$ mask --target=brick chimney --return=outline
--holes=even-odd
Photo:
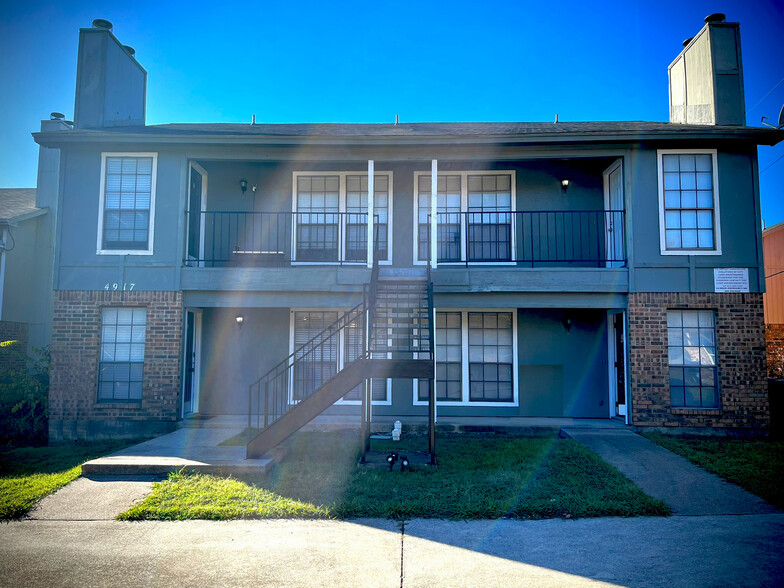
[[[74,118],[74,128],[97,128],[145,124],[146,104],[146,83],[147,73],[134,57],[134,50],[130,47],[122,45],[112,32],[112,24],[107,20],[95,19],[92,28],[80,28],[79,39]]]
[[[739,23],[727,23],[723,14],[716,13],[706,17],[704,26],[695,37],[684,42],[684,48],[668,68],[670,116],[670,123],[717,125],[746,125],[745,103],[741,57]]]

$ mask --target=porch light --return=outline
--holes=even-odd
[[[248,181],[245,179],[241,179],[239,183],[241,188],[242,193],[245,194],[247,190],[248,186]]]
[[[242,327],[244,320],[244,316],[240,315],[237,315],[235,319],[238,326],[240,328]]]
[[[570,184],[570,180],[568,179],[562,179],[561,182],[561,186],[563,194],[565,195],[568,188]]]
[[[409,468],[409,461],[407,457],[408,456],[403,456],[401,460],[401,471],[407,471]]]

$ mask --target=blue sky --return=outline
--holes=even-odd
[[[112,21],[117,38],[136,49],[139,62],[148,70],[147,124],[174,122],[249,122],[253,113],[259,122],[393,122],[396,114],[405,122],[444,121],[552,121],[558,112],[561,121],[618,120],[668,120],[667,67],[681,49],[681,41],[697,33],[707,15],[720,10],[732,21],[740,22],[748,124],[758,126],[764,114],[774,122],[784,101],[784,3],[777,0],[620,2],[550,1],[482,2],[196,2],[49,2],[6,0],[0,3],[0,107],[4,119],[0,141],[0,187],[26,187],[36,185],[37,148],[30,135],[53,110],[73,116],[78,30],[100,17]],[[784,221],[784,144],[759,149],[762,216],[768,226]]]

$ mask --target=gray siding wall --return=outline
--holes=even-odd
[[[203,311],[201,348],[202,356],[200,376],[201,383],[200,414],[248,414],[248,386],[289,354],[289,309],[216,308]],[[242,329],[237,326],[236,317],[240,313],[244,318]]]
[[[9,228],[14,245],[12,249],[5,252],[5,270],[1,316],[3,321],[28,323],[28,352],[48,345],[51,331],[51,287],[49,275],[49,253],[48,242],[49,219],[47,214],[20,222]]]
[[[183,245],[184,221],[185,167],[182,153],[142,146],[128,147],[119,146],[103,149],[69,149],[62,158],[65,169],[63,175],[58,232],[57,265],[55,272],[55,290],[98,290],[117,283],[120,287],[134,283],[137,290],[168,291],[178,290]],[[97,255],[101,167],[101,151],[118,153],[131,152],[158,152],[158,171],[156,187],[155,226],[153,255]]]
[[[150,256],[96,255],[101,156],[101,150],[73,147],[65,150],[55,289],[101,289],[107,285],[136,283],[135,289],[168,290],[186,289],[221,290],[235,282],[224,273],[181,267],[184,249],[188,153],[183,148],[115,145],[102,149],[107,152],[158,152],[154,254]],[[627,211],[627,237],[630,260],[629,278],[615,276],[628,270],[591,271],[606,276],[600,280],[575,278],[575,274],[555,272],[543,288],[551,292],[562,282],[564,290],[584,282],[587,291],[610,288],[618,292],[635,291],[713,291],[713,267],[748,267],[752,291],[758,291],[764,285],[759,267],[761,237],[758,196],[755,179],[756,157],[754,149],[719,150],[718,167],[723,255],[719,256],[662,256],[659,251],[658,179],[655,148],[628,150],[624,163]],[[456,170],[514,169],[517,173],[517,210],[578,210],[603,208],[602,172],[614,158],[557,160],[552,159],[511,162],[473,162],[439,161],[439,169],[446,173]],[[266,211],[291,211],[292,171],[366,171],[366,162],[323,162],[269,163],[197,159],[208,171],[207,210]],[[393,266],[407,267],[413,264],[414,171],[429,172],[429,162],[378,162],[377,171],[393,171]],[[241,283],[266,283],[269,270],[253,268],[233,268],[230,273],[247,272]],[[238,182],[244,178],[258,189],[242,194]],[[559,181],[567,176],[572,182],[565,196],[561,193]],[[332,290],[336,283],[311,284],[310,288]],[[505,280],[515,288],[526,289],[520,280]],[[522,281],[527,272],[523,267],[518,272]],[[229,289],[243,288],[237,283]]]
[[[627,175],[627,197],[633,253],[630,259],[630,290],[636,292],[714,292],[713,268],[730,267],[749,268],[750,291],[757,292],[764,290],[764,278],[760,259],[761,235],[759,197],[755,175],[757,171],[755,149],[731,151],[719,150],[717,157],[718,167],[722,255],[664,256],[660,254],[657,153],[655,149],[633,152],[625,168]],[[662,148],[678,148],[678,145],[667,145]]]
[[[518,332],[519,406],[493,407],[439,405],[439,414],[445,416],[523,416],[605,418],[609,415],[609,405],[606,312],[599,310],[549,310],[519,309],[518,314]],[[220,308],[204,310],[203,317],[200,412],[204,414],[247,414],[248,386],[289,354],[290,325],[290,310],[285,308],[267,309]],[[413,382],[409,380],[393,380],[392,405],[374,405],[374,414],[381,416],[427,415],[427,407],[413,405]],[[349,405],[335,405],[329,410],[330,414],[359,414],[359,407]],[[239,313],[244,316],[243,327],[238,329],[235,318]],[[565,329],[563,321],[567,316],[572,322],[570,330]]]

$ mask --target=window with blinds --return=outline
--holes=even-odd
[[[139,253],[152,251],[152,216],[154,208],[156,155],[152,154],[140,156],[104,154],[103,159],[101,234],[99,249],[104,252],[126,251]]]

